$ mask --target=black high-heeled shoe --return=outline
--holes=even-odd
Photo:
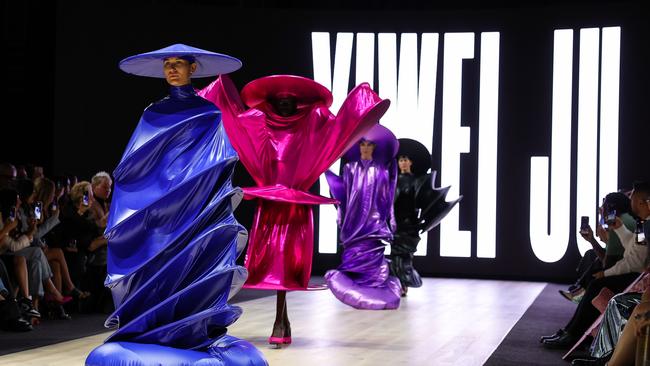
[[[70,320],[72,316],[68,315],[62,305],[54,303],[49,303],[48,306],[48,314],[51,319],[62,320]]]
[[[559,329],[555,334],[547,336],[541,336],[539,342],[542,343],[547,340],[548,340],[560,337],[561,336],[565,333],[565,330],[563,329]]]
[[[89,297],[90,297],[91,293],[86,291],[82,291],[75,287],[70,291],[67,295],[71,296],[73,299],[77,301],[85,299]]]

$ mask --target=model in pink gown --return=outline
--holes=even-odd
[[[222,118],[227,134],[241,161],[256,183],[257,187],[244,188],[245,198],[259,200],[251,231],[245,262],[249,275],[244,287],[260,289],[278,290],[278,311],[270,343],[290,343],[290,329],[286,312],[285,290],[307,290],[311,270],[314,241],[312,205],[337,202],[332,199],[312,194],[307,191],[325,171],[367,131],[374,126],[389,107],[390,101],[381,99],[365,82],[352,90],[335,116],[328,108],[333,100],[329,90],[312,80],[298,76],[276,75],[254,80],[244,87],[240,96],[231,80],[224,75],[198,93],[215,104],[222,110]]]

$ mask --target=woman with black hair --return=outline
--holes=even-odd
[[[623,258],[624,248],[619,238],[616,234],[613,229],[609,228],[605,221],[605,217],[620,217],[623,222],[628,229],[633,231],[636,225],[636,221],[630,214],[631,211],[630,200],[627,195],[621,192],[614,192],[609,194],[604,198],[602,206],[599,209],[601,219],[596,228],[596,236],[590,226],[581,229],[581,234],[584,239],[592,245],[592,249],[586,251],[581,259],[577,268],[578,278],[576,282],[569,287],[568,291],[562,290],[558,290],[561,295],[571,301],[578,303],[584,294],[585,290],[593,279],[593,274],[611,267],[616,263]],[[605,244],[605,248],[597,241],[595,237]]]

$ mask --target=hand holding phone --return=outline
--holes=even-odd
[[[580,234],[583,235],[588,235],[590,230],[589,223],[589,217],[587,216],[582,216],[581,219]]]
[[[9,213],[9,215],[8,219],[13,222],[16,218],[16,208],[15,206],[11,206]]]
[[[603,230],[607,230],[609,229],[608,224],[607,224],[603,215],[601,215],[599,219],[599,225]]]
[[[35,220],[41,220],[42,216],[42,202],[39,201],[35,203],[34,208],[34,216]]]
[[[608,211],[606,215],[605,222],[610,226],[615,224],[616,222],[617,213],[615,209],[612,209]]]
[[[83,194],[82,204],[85,206],[89,206],[89,193],[86,189]]]
[[[644,225],[645,221],[643,220],[637,220],[636,231],[635,229],[636,239],[636,243],[642,245],[646,245],[647,243],[644,231]]]

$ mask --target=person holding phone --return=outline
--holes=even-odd
[[[624,249],[619,238],[613,230],[609,230],[607,224],[603,225],[599,223],[596,227],[596,234],[594,237],[594,232],[588,222],[581,225],[580,232],[583,238],[592,245],[592,249],[588,250],[583,256],[578,267],[577,271],[579,275],[578,280],[570,287],[568,291],[560,290],[560,294],[571,301],[578,303],[592,279],[594,274],[610,267],[623,258]],[[634,218],[629,214],[631,211],[630,200],[628,196],[621,192],[614,192],[609,194],[604,198],[602,206],[599,209],[599,216],[603,218],[603,222],[616,222],[616,213],[622,217],[628,227],[634,226]],[[601,243],[605,243],[604,249]],[[601,241],[596,240],[596,237]]]
[[[634,364],[638,344],[637,339],[646,335],[650,324],[650,287],[646,287],[640,298],[640,302],[635,306],[625,326],[616,341],[614,350],[608,349],[609,353],[603,356],[601,351],[595,358],[582,360],[576,365],[603,365],[605,364],[614,366]],[[647,223],[650,218],[650,182],[646,181],[640,181],[635,183],[631,196],[631,202],[632,210],[637,217]],[[650,246],[644,245],[639,245],[635,243],[634,232],[627,229],[622,229],[626,226],[619,219],[614,225],[617,231],[621,231],[621,236],[627,236],[633,244],[647,252],[650,250]],[[646,258],[646,273],[650,270],[650,266]],[[648,234],[648,226],[644,225],[645,234]],[[648,280],[646,275],[646,279],[639,281],[642,283]],[[620,331],[619,327],[616,331]]]
[[[553,335],[542,339],[543,345],[550,348],[568,348],[573,345],[592,323],[596,320],[600,313],[591,302],[603,288],[607,288],[616,294],[622,291],[644,271],[648,254],[646,246],[636,244],[634,232],[636,225],[636,221],[630,213],[619,214],[614,223],[609,226],[609,235],[618,237],[624,249],[623,258],[608,268],[592,273],[593,280],[588,284],[575,312],[566,326]],[[650,213],[644,199],[650,195],[650,186],[645,182],[635,182],[630,199],[631,213],[639,217],[650,217]]]
[[[31,245],[38,234],[37,222],[32,218],[28,220],[27,228],[22,230],[23,219],[21,219],[22,203],[19,193],[15,190],[2,190],[0,194],[0,204],[3,218],[10,207],[15,206],[18,214],[18,219],[12,222],[8,221],[10,226],[16,225],[11,235],[3,235],[0,251],[15,256],[20,263],[24,262],[28,268],[27,273],[27,286],[21,286],[24,298],[19,300],[27,308],[38,309],[40,298],[45,296],[47,301],[53,303],[52,308],[58,311],[63,318],[65,313],[61,305],[69,302],[71,298],[62,295],[57,289],[52,281],[53,273],[46,257],[41,247]],[[15,271],[24,271],[18,265]],[[16,277],[21,277],[19,272]]]
[[[53,281],[58,291],[77,299],[86,299],[91,293],[79,290],[73,281],[69,268],[68,263],[59,238],[60,225],[57,225],[50,231],[45,234],[41,240],[41,247],[45,253],[49,263],[53,271]],[[60,220],[60,212],[56,200],[56,184],[51,180],[47,178],[40,178],[35,185],[36,202],[35,209],[39,209],[46,223],[52,219]],[[48,245],[45,243],[51,243],[54,245]]]

